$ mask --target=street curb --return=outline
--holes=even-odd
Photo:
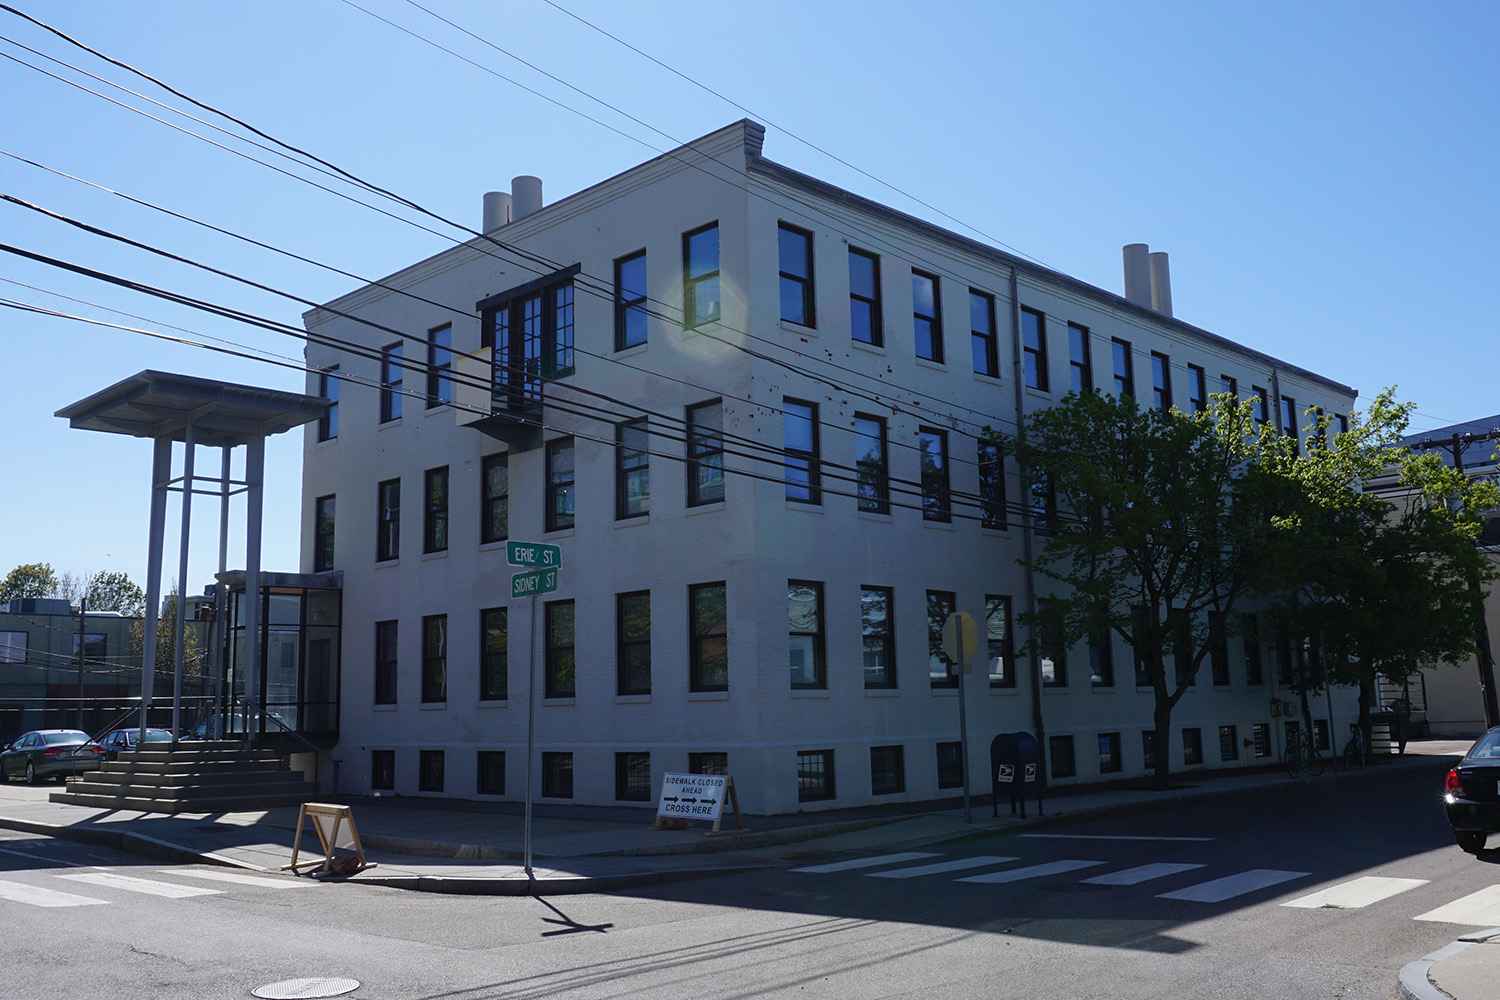
[[[0,816],[0,828],[55,837],[103,846],[168,862],[189,864],[208,863],[231,867],[246,867],[260,869],[212,854],[204,854],[152,837],[120,831],[70,827]]]
[[[1463,936],[1440,949],[1404,965],[1399,972],[1397,986],[1399,996],[1404,1000],[1453,1000],[1452,996],[1436,986],[1429,977],[1430,970],[1439,962],[1460,953],[1475,944],[1483,943],[1500,935],[1500,928],[1493,928]]]
[[[453,876],[352,876],[347,881],[413,891],[458,895],[525,896],[546,896],[597,893],[762,870],[766,865],[738,865],[719,868],[646,871],[613,875],[538,879]]]

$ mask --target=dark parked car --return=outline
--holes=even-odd
[[[105,760],[116,760],[120,752],[137,749],[140,744],[140,729],[114,729],[96,741],[102,746]],[[145,735],[145,743],[170,743],[175,739],[171,731],[165,729],[147,728]]]
[[[48,777],[63,777],[98,769],[104,750],[84,732],[75,730],[41,730],[26,733],[0,752],[0,776],[7,780],[13,777],[23,777],[29,785]]]
[[[1445,811],[1459,846],[1467,852],[1476,853],[1484,849],[1488,834],[1500,832],[1500,726],[1487,732],[1448,774],[1445,781]]]

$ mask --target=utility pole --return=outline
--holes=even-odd
[[[85,630],[86,594],[80,596],[77,641],[77,653],[76,657],[78,673],[78,711],[77,728],[82,731],[86,731],[84,724],[85,700],[85,655],[86,637]]]

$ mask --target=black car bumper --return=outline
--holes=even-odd
[[[1478,802],[1448,793],[1445,797],[1445,812],[1452,828],[1456,831],[1487,832],[1500,832],[1500,802]]]

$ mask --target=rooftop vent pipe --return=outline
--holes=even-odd
[[[1134,243],[1123,246],[1122,250],[1124,277],[1124,296],[1128,301],[1148,308],[1152,307],[1150,256],[1148,244]]]
[[[511,221],[512,213],[512,197],[509,193],[497,191],[485,193],[483,197],[483,208],[482,233],[489,233],[506,225]]]
[[[1168,317],[1173,315],[1168,256],[1167,252],[1151,252],[1149,256],[1149,276],[1151,308]]]
[[[540,210],[543,206],[542,182],[540,178],[529,175],[521,175],[512,179],[512,221],[518,221]]]

